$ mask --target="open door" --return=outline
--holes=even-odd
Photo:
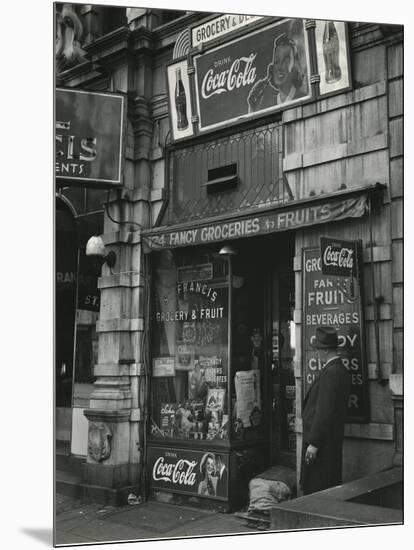
[[[57,199],[56,208],[55,266],[56,270],[55,297],[55,388],[56,410],[56,440],[63,442],[69,442],[71,433],[71,415],[72,393],[73,363],[76,296],[77,248],[77,235],[74,217],[64,202]]]

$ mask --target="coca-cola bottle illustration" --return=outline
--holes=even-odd
[[[323,52],[325,67],[325,77],[326,83],[331,84],[340,80],[342,75],[342,74],[339,62],[339,41],[337,31],[333,21],[326,21],[323,36]]]
[[[187,110],[187,102],[185,90],[182,80],[181,73],[181,69],[177,67],[176,72],[175,100],[177,116],[177,130],[184,130],[188,127]]]

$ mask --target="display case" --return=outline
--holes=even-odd
[[[151,379],[151,418],[147,459],[150,475],[150,488],[153,493],[164,491],[221,501],[225,509],[247,494],[248,482],[254,474],[263,470],[265,456],[264,447],[266,424],[263,413],[263,405],[265,381],[263,343],[263,313],[258,311],[252,314],[253,309],[264,305],[248,288],[251,283],[257,291],[257,283],[234,271],[231,250],[225,247],[221,249],[193,248],[165,250],[153,254],[151,261],[152,284]]]

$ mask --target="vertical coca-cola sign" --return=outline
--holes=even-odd
[[[331,20],[326,21],[316,20],[315,36],[318,70],[320,77],[319,88],[320,86],[320,94],[323,95],[349,88],[350,86],[350,61],[348,40],[346,22],[331,21]]]
[[[170,106],[170,116],[173,138],[175,140],[189,137],[193,135],[193,127],[191,121],[192,114],[191,109],[191,104],[190,85],[188,71],[188,63],[186,58],[168,66],[167,70],[168,80],[168,86]]]
[[[358,241],[336,241],[332,239],[326,239],[323,248],[304,249],[303,258],[302,339],[303,384],[303,396],[308,391],[313,382],[319,375],[323,366],[314,346],[315,333],[318,326],[333,326],[338,332],[338,352],[345,366],[349,370],[352,384],[348,407],[347,421],[352,422],[367,422],[369,409],[368,405],[367,372],[365,349],[365,333],[361,292],[362,286],[361,268],[358,261],[360,257],[352,245],[359,245]],[[323,271],[324,263],[329,272]],[[350,276],[351,270],[354,275]]]

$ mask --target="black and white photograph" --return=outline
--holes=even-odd
[[[345,19],[331,10],[325,16],[308,4],[302,15],[274,5],[267,11],[209,11],[208,3],[195,3],[192,10],[154,0],[149,6],[51,2],[50,15],[53,20],[53,93],[54,216],[53,473],[54,547],[193,539],[243,535],[243,544],[294,545],[294,536],[319,530],[320,537],[354,531],[378,537],[379,527],[392,526],[396,540],[404,526],[404,227],[404,26],[391,17],[388,22],[357,16]]]

